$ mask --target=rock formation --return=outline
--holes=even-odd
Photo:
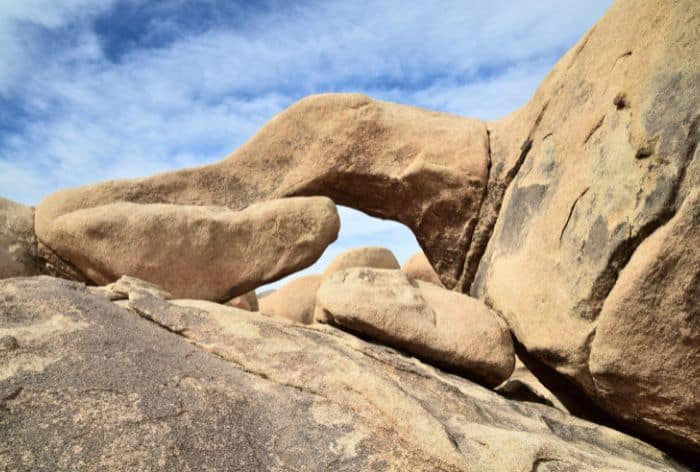
[[[243,309],[249,311],[259,311],[259,304],[257,296],[255,290],[250,291],[245,293],[228,301],[226,304],[231,306],[237,308]]]
[[[0,278],[5,278],[17,276],[30,276],[45,273],[44,262],[38,257],[37,242],[34,232],[34,212],[31,208],[0,197]]]
[[[615,361],[624,372],[624,405],[611,403],[609,394],[591,372],[592,346],[602,351],[624,349],[626,336],[597,338],[602,308],[640,244],[669,222],[693,188],[700,186],[697,145],[700,122],[700,73],[697,62],[700,52],[700,3],[692,0],[647,2],[617,1],[603,18],[554,67],[529,104],[504,119],[488,125],[491,147],[491,170],[485,199],[470,252],[485,250],[470,292],[503,315],[514,333],[530,354],[575,382],[612,415],[672,446],[688,442],[688,429],[678,429],[677,420],[686,415],[686,428],[698,425],[697,414],[687,416],[687,404],[668,401],[669,392],[686,391],[683,382],[652,389],[627,381],[644,376],[649,361],[637,363],[632,356],[619,356]],[[661,324],[651,330],[661,332],[680,321],[660,307],[645,310],[645,325]],[[688,366],[694,349],[675,338],[666,351],[669,364]],[[662,413],[670,423],[666,425],[633,405],[666,403]],[[616,332],[636,333],[641,320],[625,316]],[[700,292],[687,285],[676,286],[693,305],[700,305]],[[461,287],[468,290],[471,278],[464,276]],[[690,448],[700,452],[696,435]],[[692,273],[693,265],[675,270]],[[693,258],[684,258],[680,264],[691,263]],[[693,376],[691,369],[678,375]],[[700,382],[696,370],[692,382]]]
[[[0,276],[33,275],[50,268],[67,277],[104,286],[127,274],[155,283],[176,297],[225,301],[313,263],[339,232],[334,202],[404,223],[413,230],[430,264],[400,271],[393,255],[371,261],[367,249],[327,270],[319,290],[317,278],[261,299],[262,311],[310,324],[313,306],[318,319],[390,345],[491,386],[505,380],[513,368],[512,332],[518,352],[541,384],[513,377],[498,389],[509,396],[525,385],[536,398],[560,407],[545,391],[554,383],[602,409],[606,421],[675,452],[700,459],[700,313],[700,161],[697,143],[700,135],[700,3],[696,0],[619,1],[556,65],[528,104],[498,122],[484,122],[378,101],[354,93],[308,96],[271,120],[248,142],[219,163],[139,179],[108,182],[51,194],[36,208],[32,233],[32,209],[0,201]],[[74,284],[43,278],[1,282],[3,293],[0,381],[3,407],[14,413],[0,416],[0,429],[16,436],[18,448],[0,450],[0,461],[14,465],[35,457],[73,464],[74,457],[95,464],[150,464],[175,447],[180,455],[162,457],[196,468],[213,461],[256,469],[272,463],[336,468],[463,469],[662,469],[672,464],[651,448],[547,408],[497,400],[487,391],[328,326],[304,326],[198,300],[167,302],[156,291],[92,289],[117,300],[116,306]],[[74,418],[90,418],[98,411],[107,416],[107,434],[96,438],[88,420],[77,426],[96,445],[57,458],[57,434],[75,430]],[[185,445],[192,438],[219,452],[213,458]],[[215,439],[222,435],[236,445],[231,456]],[[422,280],[435,278],[425,267],[433,267],[445,289]],[[37,427],[50,421],[60,425],[57,432]],[[245,425],[237,429],[217,429],[221,422]],[[166,385],[163,406],[153,396]],[[506,458],[498,455],[499,447],[515,452]]]
[[[363,267],[385,269],[396,269],[400,268],[399,263],[391,251],[385,248],[377,247],[362,247],[348,250],[335,257],[329,264],[323,272],[323,276],[326,277],[335,272],[345,269],[356,267]]]
[[[334,203],[325,197],[306,197],[263,202],[236,212],[225,208],[162,204],[138,204],[123,202],[75,211],[54,219],[42,238],[61,258],[97,284],[106,284],[125,274],[155,283],[178,298],[198,298],[217,301],[224,301],[312,264],[337,237],[339,221]]]
[[[399,270],[355,268],[333,273],[322,282],[318,291],[316,304],[317,318],[413,354],[424,360],[447,368],[492,386],[499,384],[511,375],[514,364],[514,352],[509,330],[497,315],[480,302],[467,296],[420,281],[411,281]]]
[[[423,252],[418,252],[406,261],[401,268],[402,272],[406,274],[410,279],[423,281],[432,283],[439,286],[443,286],[438,274],[437,274],[429,261]]]
[[[674,217],[640,244],[619,276],[615,285],[604,302],[590,349],[589,367],[593,382],[590,394],[609,411],[614,411],[643,430],[665,435],[676,444],[683,444],[690,449],[700,450],[700,400],[697,395],[700,376],[700,188],[696,188],[686,199]]]
[[[480,121],[374,100],[359,94],[325,94],[305,98],[271,120],[252,139],[221,162],[207,166],[162,174],[149,178],[125,181],[113,181],[55,193],[40,203],[36,210],[36,232],[40,241],[46,242],[53,221],[62,215],[81,209],[98,207],[120,201],[190,205],[214,205],[240,209],[259,201],[298,195],[326,195],[339,204],[355,207],[371,215],[400,221],[412,229],[449,286],[454,284],[473,228],[488,174],[488,138],[485,125]]]
[[[316,299],[316,295],[323,276],[314,274],[299,277],[292,280],[274,292],[259,300],[260,312],[266,314],[281,317],[294,321],[306,324],[311,324],[314,320],[314,314]]]
[[[304,326],[201,300],[198,307],[175,305],[143,292],[144,299],[127,302],[137,308],[123,309],[75,283],[47,277],[0,280],[0,434],[10,439],[0,451],[0,468],[12,470],[75,470],[417,470],[463,471],[580,470],[670,471],[683,469],[655,448],[621,433],[570,416],[546,406],[509,401],[466,380],[446,374],[388,348],[374,345],[324,325]]]

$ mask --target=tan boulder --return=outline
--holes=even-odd
[[[700,384],[700,187],[689,195],[676,215],[665,225],[657,230],[639,246],[619,277],[603,306],[591,345],[589,365],[594,387],[590,393],[608,410],[648,431],[665,436],[675,444],[684,443],[687,448],[700,451],[700,399],[698,391]]]
[[[34,233],[34,210],[30,207],[0,197],[0,278],[6,278],[20,276],[31,276],[40,274],[45,272],[42,260],[37,257],[37,242]]]
[[[422,251],[417,253],[407,260],[401,268],[402,272],[406,274],[410,278],[414,280],[423,280],[421,281],[432,283],[439,286],[443,286],[443,285],[438,275],[423,252]]]
[[[122,202],[68,213],[54,220],[44,237],[59,256],[77,268],[97,284],[107,284],[126,274],[157,284],[177,298],[199,298],[217,301],[226,300],[312,264],[338,235],[339,221],[335,205],[325,197],[301,197],[259,203],[237,212],[225,208],[159,204],[137,204]]]
[[[355,248],[345,251],[334,258],[324,270],[323,275],[325,277],[337,271],[355,267],[363,267],[385,269],[399,269],[401,266],[391,251],[385,248],[379,247],[362,247]]]
[[[162,174],[143,179],[114,181],[58,192],[48,197],[37,206],[36,229],[39,239],[44,241],[53,221],[61,215],[80,209],[100,206],[118,201],[223,206],[240,210],[257,201],[300,195],[326,195],[339,204],[353,207],[375,216],[399,221],[411,228],[448,285],[453,284],[461,267],[465,250],[469,243],[488,175],[489,156],[488,139],[484,122],[371,99],[360,94],[323,94],[305,98],[273,118],[250,140],[222,161],[211,165]]]
[[[501,313],[529,353],[579,385],[609,412],[640,431],[673,445],[687,443],[675,417],[661,413],[684,404],[664,407],[653,421],[634,405],[634,398],[649,405],[665,402],[669,391],[685,391],[684,381],[669,375],[663,388],[649,389],[633,382],[618,382],[606,396],[619,394],[630,400],[614,406],[598,397],[595,379],[589,371],[591,347],[599,335],[602,309],[638,245],[669,221],[692,189],[700,186],[698,150],[700,97],[698,59],[700,55],[700,2],[693,0],[668,0],[648,2],[620,0],[557,64],[544,81],[529,104],[504,119],[489,124],[492,162],[487,190],[459,286]],[[621,355],[615,362],[631,377],[645,375],[647,363],[617,351]],[[689,367],[680,340],[663,336],[656,343],[665,342],[668,355],[681,357],[668,361]],[[658,308],[654,330],[665,331],[667,312]],[[677,375],[700,385],[697,371],[687,368]],[[639,328],[636,318],[624,316],[627,331],[634,334]],[[691,294],[691,285],[679,285],[678,290]],[[608,338],[610,342],[622,348],[623,344]]]
[[[511,374],[514,364],[514,350],[509,330],[496,314],[478,300],[422,281],[412,281],[399,270],[353,268],[334,273],[323,280],[317,294],[316,309],[319,314],[317,318],[325,320],[329,323],[369,337],[385,344],[402,349],[424,360],[456,371],[489,385],[498,385]]]
[[[314,274],[299,277],[292,280],[267,296],[259,300],[260,312],[266,314],[286,318],[298,322],[306,324],[313,323],[316,300],[316,296],[322,277],[322,276]]]
[[[226,302],[225,304],[233,307],[249,311],[258,311],[259,307],[258,299],[255,290],[250,291],[245,293]]]

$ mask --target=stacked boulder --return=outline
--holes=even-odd
[[[700,233],[700,153],[700,77],[698,73],[700,5],[696,0],[620,1],[557,64],[528,104],[498,122],[484,122],[378,101],[358,94],[330,94],[307,97],[272,119],[254,138],[219,163],[135,180],[115,181],[54,193],[33,209],[0,201],[0,276],[35,275],[48,268],[71,278],[104,286],[127,274],[157,284],[174,297],[225,302],[313,263],[337,236],[339,223],[334,201],[410,226],[425,252],[401,268],[393,256],[375,248],[344,255],[321,275],[302,280],[260,300],[260,310],[303,323],[323,321],[391,346],[491,386],[507,379],[514,367],[512,334],[531,364],[586,397],[616,422],[651,440],[695,457],[700,456],[700,415],[697,386],[700,382]]]

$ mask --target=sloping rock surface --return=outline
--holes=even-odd
[[[212,310],[173,305],[146,292],[127,302],[147,315],[116,306],[77,283],[45,277],[0,280],[0,468],[19,471],[130,470],[415,470],[460,471],[583,470],[683,470],[656,449],[618,432],[577,419],[548,407],[512,402],[474,384],[326,326],[308,327],[269,319],[253,313],[202,301],[199,307],[214,306]]]
[[[318,259],[329,244],[336,239],[340,227],[337,211],[332,201],[324,197],[299,197],[258,203],[240,211],[231,211],[225,208],[162,204],[138,204],[122,202],[72,212],[57,218],[44,235],[44,240],[63,259],[81,271],[90,280],[100,285],[109,283],[126,274],[157,284],[177,298],[198,298],[217,301],[224,301],[308,266]]]

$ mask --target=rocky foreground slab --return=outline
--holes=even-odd
[[[385,470],[492,471],[551,470],[685,470],[658,450],[625,434],[572,417],[550,407],[507,400],[483,387],[431,367],[391,349],[369,343],[328,326],[293,324],[210,302],[167,301],[148,292],[132,290],[129,301],[111,302],[106,296],[89,291],[80,283],[45,277],[0,280],[0,439],[0,468],[19,471],[100,470],[126,471],[139,470]]]

